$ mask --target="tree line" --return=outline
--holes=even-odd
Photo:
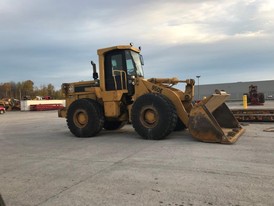
[[[35,86],[33,81],[31,80],[25,80],[27,81],[17,82],[17,83],[12,81],[10,82],[0,83],[0,99],[5,98],[12,98],[20,100],[26,99],[31,98],[29,99],[34,99],[38,96],[42,97],[49,96],[54,99],[61,99],[63,98],[61,90],[55,90],[54,86],[51,84],[46,85],[42,85],[39,87]]]

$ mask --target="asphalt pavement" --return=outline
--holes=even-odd
[[[112,132],[103,130],[97,137],[89,138],[75,138],[68,130],[65,119],[57,118],[57,111],[47,111],[45,112],[8,112],[0,117],[0,192],[7,206],[45,206],[56,205],[60,206],[75,205],[115,205],[119,206],[142,205],[176,206],[213,205],[229,205],[233,206],[252,205],[274,205],[274,132],[264,132],[265,129],[274,128],[274,123],[259,123],[245,124],[246,133],[234,145],[225,145],[213,143],[205,143],[194,140],[187,131],[173,132],[166,140],[154,141],[141,139],[131,126],[127,125],[120,130]]]

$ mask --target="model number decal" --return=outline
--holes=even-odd
[[[162,93],[162,91],[163,89],[157,86],[153,85],[152,88],[153,91],[160,93]]]

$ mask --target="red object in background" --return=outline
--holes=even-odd
[[[6,112],[6,109],[2,106],[0,106],[0,114],[2,114]]]
[[[37,105],[30,105],[30,111],[43,111],[52,110],[56,110],[64,108],[65,107],[61,104],[39,104]]]
[[[44,96],[43,99],[46,100],[51,100],[53,98],[50,96]]]
[[[249,93],[245,93],[244,95],[247,95],[247,103],[250,105],[264,105],[265,100],[264,95],[264,93],[259,93],[258,91],[258,87],[255,85],[250,85],[249,88]]]

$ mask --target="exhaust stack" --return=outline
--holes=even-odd
[[[92,61],[91,60],[91,64],[93,68],[93,79],[96,80],[98,79],[98,74],[96,70],[96,64]]]

